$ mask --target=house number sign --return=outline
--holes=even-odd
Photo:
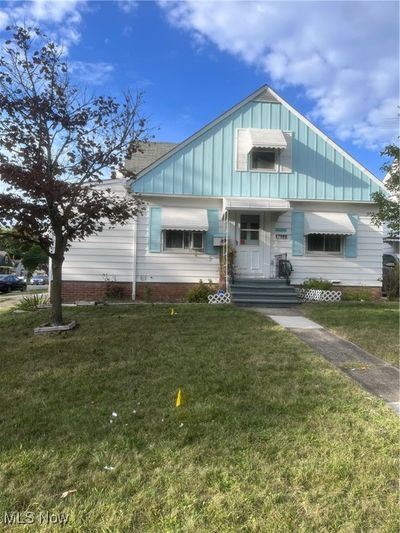
[[[287,240],[288,237],[286,231],[287,233],[287,229],[285,228],[275,228],[274,232],[275,234],[275,239],[278,240]]]

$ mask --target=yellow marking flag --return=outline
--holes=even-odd
[[[176,399],[176,407],[180,407],[182,405],[183,401],[181,390],[179,387]]]

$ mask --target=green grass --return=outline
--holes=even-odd
[[[71,532],[310,532],[396,531],[398,523],[397,491],[398,419],[380,400],[368,395],[294,337],[260,315],[230,307],[176,306],[177,316],[170,317],[166,306],[143,305],[69,309],[65,315],[78,319],[81,327],[73,332],[50,336],[33,336],[32,328],[46,320],[46,311],[20,315],[0,313],[2,386],[0,390],[0,517],[7,511],[65,512],[70,518],[63,530]],[[15,526],[12,531],[56,531],[52,526]],[[175,395],[182,386],[185,401],[182,408],[175,408]],[[75,488],[77,492],[62,501],[61,492]],[[110,424],[112,411],[119,415]]]
[[[324,325],[338,335],[353,342],[369,352],[383,359],[393,365],[399,366],[399,302],[371,303],[351,303],[343,302],[339,304],[308,304],[302,305],[302,310],[306,316]]]

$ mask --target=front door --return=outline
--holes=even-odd
[[[266,275],[264,258],[263,241],[262,218],[262,214],[256,214],[238,213],[236,220],[236,275],[240,278],[246,278],[263,277]]]

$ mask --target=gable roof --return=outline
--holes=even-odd
[[[170,152],[151,164],[138,173],[135,182],[142,176],[170,157],[202,135],[214,126],[223,121],[223,120],[249,102],[261,96],[267,86],[263,85],[262,87],[235,105],[230,108],[225,112],[209,123],[180,143],[175,146]]]
[[[252,101],[280,103],[290,112],[304,123],[328,144],[381,188],[385,189],[383,182],[335,142],[280,96],[271,89],[268,85],[264,84],[257,90],[219,116],[186,139],[143,169],[138,173],[134,182],[136,183],[140,178],[197,139],[241,108]]]

